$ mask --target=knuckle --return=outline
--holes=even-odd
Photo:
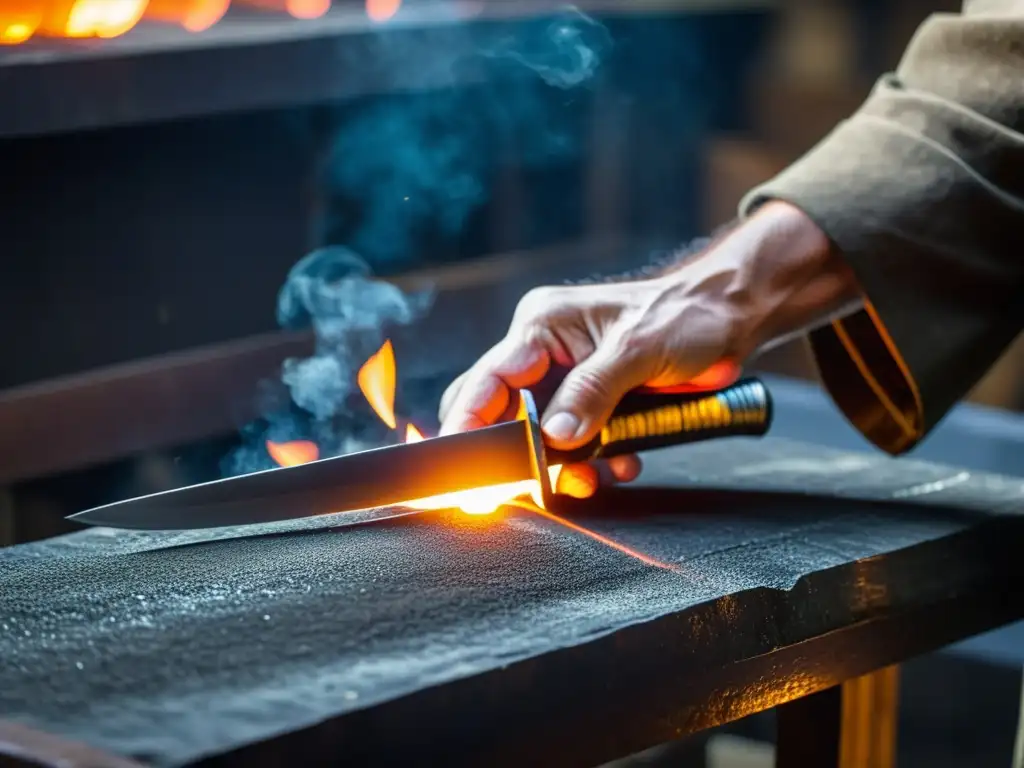
[[[554,286],[543,286],[531,289],[520,299],[515,312],[515,319],[527,322],[541,320],[548,316],[552,311],[556,309],[563,298],[563,292],[561,288]]]
[[[612,396],[610,384],[603,370],[587,366],[575,369],[574,374],[567,383],[568,394],[577,399],[590,402],[602,402]]]

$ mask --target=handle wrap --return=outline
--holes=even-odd
[[[632,393],[622,400],[597,438],[588,445],[573,451],[559,451],[547,448],[547,459],[552,464],[603,458],[728,436],[760,436],[766,433],[772,422],[772,405],[770,395],[764,383],[755,378],[747,378],[721,390],[698,393],[666,394]]]

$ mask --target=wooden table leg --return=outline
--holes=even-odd
[[[776,768],[798,768],[804,766],[835,766],[839,768],[894,768],[896,761],[896,744],[898,705],[898,667],[893,666],[778,707]]]

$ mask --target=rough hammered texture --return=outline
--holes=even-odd
[[[679,568],[677,572],[651,567],[548,520],[523,512],[480,518],[450,513],[429,513],[361,523],[352,515],[243,529],[161,534],[96,529],[0,551],[0,716],[164,765],[178,765],[560,648],[570,647],[727,595],[761,587],[786,591],[808,574],[956,533],[978,518],[948,510],[863,504],[793,503],[794,496],[726,495],[684,489],[674,496],[675,514],[653,514],[646,508],[624,508],[580,520],[593,529]],[[735,440],[650,455],[645,484],[784,490],[982,509],[986,515],[1013,514],[1024,504],[1022,481],[766,439]]]

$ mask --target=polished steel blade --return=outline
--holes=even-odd
[[[277,468],[232,478],[195,485],[113,503],[71,515],[68,519],[84,524],[144,530],[179,530],[265,523],[339,512],[397,505],[414,500],[484,486],[532,479],[536,470],[527,421],[513,421],[473,431],[411,443],[360,452],[286,468]]]

